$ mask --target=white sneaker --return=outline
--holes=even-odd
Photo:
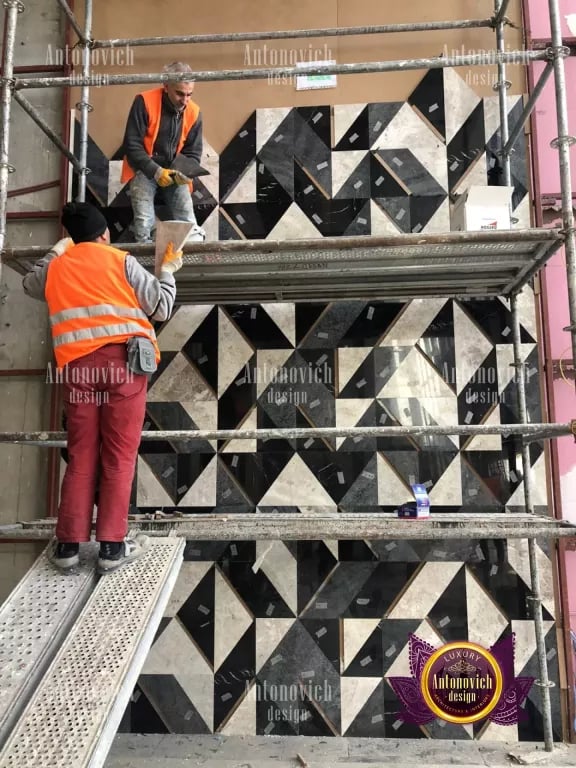
[[[191,230],[187,238],[186,242],[203,242],[206,238],[205,230],[196,223]]]
[[[119,552],[113,555],[106,552],[106,546],[101,544],[98,561],[98,574],[103,575],[112,572],[134,561],[142,556],[150,548],[150,537],[139,533],[134,539],[130,539],[126,538],[122,543]]]

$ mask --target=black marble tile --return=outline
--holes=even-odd
[[[337,451],[344,454],[350,452],[376,452],[378,440],[376,437],[360,436],[345,438]],[[359,421],[353,426],[360,427],[370,427],[377,426],[377,422],[376,415],[379,407],[375,401],[369,406]],[[353,504],[353,502],[343,499],[342,505]]]
[[[256,112],[254,111],[234,137],[228,143],[219,155],[219,197],[222,202],[236,185],[246,169],[256,156]]]
[[[403,450],[393,450],[385,448],[380,451],[400,478],[406,485],[409,490],[411,484],[420,482],[419,475],[419,459],[417,451]]]
[[[338,399],[360,399],[376,398],[376,386],[375,363],[374,356],[371,352],[360,365],[343,388],[338,395]]]
[[[257,386],[255,382],[255,372],[256,356],[253,355],[244,368],[226,390],[218,399],[218,429],[234,429],[243,422],[256,403]]]
[[[459,182],[473,165],[484,151],[486,142],[484,118],[484,104],[481,99],[477,106],[465,121],[457,133],[448,144],[447,151],[449,192],[452,192]]]
[[[304,615],[307,618],[357,618],[361,617],[375,618],[374,614],[377,610],[374,603],[367,605],[361,604],[356,607],[356,599],[361,592],[363,586],[378,566],[375,562],[345,562],[339,564],[330,574],[315,595]]]
[[[383,656],[382,637],[379,624],[362,646],[354,658],[343,672],[344,677],[382,677],[384,667]]]
[[[411,233],[410,212],[410,198],[406,195],[395,197],[381,197],[373,198],[376,203],[398,229],[402,233]]]
[[[120,725],[118,729],[118,733],[135,733],[158,734],[166,734],[170,732],[168,727],[138,684],[134,690],[126,709]]]
[[[290,402],[282,403],[283,396],[289,397],[289,391],[280,391],[270,386],[259,399],[257,409],[257,429],[278,428],[296,428],[298,420],[297,416],[296,405]],[[297,441],[278,438],[257,440],[257,453],[288,453],[296,451]]]
[[[296,337],[297,346],[299,347],[310,332],[315,326],[323,314],[331,306],[325,303],[319,304],[320,303],[297,302],[295,305],[295,315]],[[327,345],[329,348],[335,345]]]
[[[384,683],[385,730],[387,738],[404,739],[427,738],[426,734],[422,728],[405,720],[406,717],[404,709],[400,701],[392,689],[388,681],[385,678]]]
[[[387,675],[390,668],[403,650],[408,644],[410,635],[415,633],[421,623],[419,619],[385,619],[381,620],[379,625],[383,652],[383,674]]]
[[[364,302],[342,301],[326,305],[325,311],[319,314],[314,323],[313,313],[308,320],[309,330],[304,339],[300,337],[298,346],[307,349],[315,349],[336,348],[340,345],[340,341],[356,321],[366,306]],[[299,319],[298,308],[297,310],[297,324]]]
[[[304,121],[309,128],[315,132],[320,139],[327,147],[331,148],[331,106],[327,105],[322,106],[298,107],[295,110],[301,120]]]
[[[462,725],[451,723],[444,720],[437,719],[423,726],[425,731],[431,739],[439,739],[456,741],[457,740],[472,740],[472,738]]]
[[[361,150],[370,148],[369,122],[369,109],[367,104],[343,135],[334,148],[336,151],[349,150]]]
[[[250,499],[242,491],[229,473],[219,456],[218,460],[216,490],[216,502],[218,506],[227,507],[250,506]]]
[[[275,200],[253,203],[221,203],[221,211],[225,212],[236,228],[241,232],[245,239],[265,239],[286,212],[290,204],[290,200],[287,196],[283,199],[276,196]]]
[[[500,403],[498,379],[498,372],[496,350],[492,351],[474,372],[471,378],[458,395],[458,420],[460,424],[478,424],[482,422],[493,408]]]
[[[512,317],[510,312],[500,299],[472,299],[458,302],[461,308],[493,344],[513,344]],[[522,324],[520,328],[521,343],[535,343],[536,341]]]
[[[338,347],[371,347],[377,344],[386,334],[396,321],[406,304],[402,302],[383,302],[376,301],[365,303],[360,313],[341,338]],[[396,348],[375,347],[373,354],[378,361],[390,354],[395,357],[391,350]],[[406,355],[410,348],[397,348],[406,350]],[[382,384],[386,383],[384,378]]]
[[[418,482],[425,484],[427,488],[432,489],[448,468],[458,453],[457,448],[450,450],[423,450],[419,452],[418,457],[419,461]]]
[[[189,633],[209,664],[213,666],[214,658],[214,633],[215,599],[215,571],[212,566],[181,607],[177,615],[182,624]]]
[[[397,400],[389,398],[376,399],[375,426],[401,426],[398,416]],[[377,438],[377,449],[385,455],[390,452],[414,451],[418,450],[418,445],[413,438],[389,435]],[[375,368],[377,377],[384,373],[386,366],[379,369],[378,356]],[[379,351],[375,349],[375,354]]]
[[[256,734],[268,736],[293,736],[297,735],[298,725],[296,721],[299,716],[299,709],[290,706],[284,707],[277,706],[273,701],[257,699],[256,706]]]
[[[225,464],[232,475],[251,501],[255,504],[261,499],[274,482],[293,456],[293,452],[282,453],[278,452],[269,452],[265,453],[241,453],[235,454],[231,453],[221,454],[220,458]]]
[[[255,648],[256,640],[255,623],[253,622],[216,672],[214,680],[214,732],[218,730],[236,707],[237,703],[244,698],[255,675]]]
[[[340,198],[328,201],[329,223],[329,235],[334,237],[337,236],[343,236],[347,233],[354,234],[354,230],[358,230],[357,234],[360,234],[360,229],[366,227],[366,223],[359,222],[359,219],[366,218],[362,216],[367,207],[365,198]]]
[[[86,177],[86,183],[95,197],[98,201],[100,205],[107,206],[109,175],[109,160],[89,134],[87,140],[87,159],[86,163],[90,171]],[[74,152],[78,158],[80,149],[80,122],[76,120],[76,129],[74,133]]]
[[[326,196],[330,196],[332,187],[331,148],[325,144],[315,131],[302,117],[299,113],[293,110],[294,120],[294,158],[296,166],[302,168],[306,175],[323,191]]]
[[[347,198],[371,198],[371,155],[367,152],[366,154],[350,174],[348,178],[336,193],[334,199]]]
[[[454,370],[456,364],[455,357],[454,325],[453,302],[447,301],[440,311],[419,339],[417,345],[439,372],[443,373],[447,370]],[[455,387],[450,380],[446,382],[455,392]]]
[[[385,198],[385,199],[398,197],[403,198],[409,194],[409,189],[400,183],[398,177],[392,174],[389,168],[384,164],[377,151],[370,152],[370,165],[371,195],[372,199]]]
[[[509,565],[488,568],[484,563],[471,563],[467,566],[485,588],[494,603],[498,606],[509,621],[530,619],[532,614],[531,599],[531,591],[523,581]]]
[[[463,505],[470,507],[477,507],[498,506],[506,504],[512,492],[510,482],[508,462],[501,452],[495,451],[461,451],[462,484],[463,494]]]
[[[552,627],[547,631],[545,641],[549,681],[555,685],[550,690],[550,699],[554,741],[562,741],[562,733],[561,729],[562,719],[561,685],[558,667],[559,658],[555,632],[556,628]],[[519,738],[529,740],[543,740],[542,704],[539,686],[533,685],[529,691],[525,707],[526,719],[519,722]],[[519,673],[518,677],[532,677],[535,681],[541,678],[537,655],[535,652]]]
[[[309,451],[302,454],[302,458],[312,473],[335,502],[339,503],[345,496],[356,481],[365,471],[369,474],[376,474],[366,469],[370,465],[374,469],[371,463],[375,458],[374,454],[357,452],[348,454],[332,453],[327,457],[324,453]],[[376,478],[366,477],[376,486]]]
[[[385,682],[381,681],[377,686],[353,721],[342,735],[348,738],[385,738],[384,698],[384,688]]]
[[[375,551],[371,548],[371,544],[365,541],[357,540],[340,540],[338,543],[338,557],[339,561],[351,561],[355,562],[362,561],[374,561],[379,559]]]
[[[429,612],[428,619],[433,625],[440,636],[447,642],[464,641],[468,640],[468,608],[466,596],[466,568],[462,566]]]
[[[398,113],[404,104],[404,102],[377,102],[368,104],[368,121],[369,129],[368,133],[369,139],[369,144],[371,147],[374,143],[385,130]]]
[[[170,617],[163,616],[161,620],[155,635],[153,642],[154,644],[158,640],[161,635],[173,619]]]
[[[290,169],[292,176],[292,194],[285,190],[285,186],[277,179],[274,173],[270,170],[264,162],[257,162],[256,185],[256,199],[258,203],[278,204],[282,201],[287,209],[293,198],[293,163],[289,156],[284,155],[284,164]]]
[[[156,709],[162,713],[162,719],[167,725],[170,733],[185,734],[211,734],[211,723],[207,724],[198,712],[174,676],[170,674],[156,675],[140,675],[139,680],[139,686]]]
[[[268,578],[261,570],[254,572],[251,563],[230,561],[222,561],[220,567],[228,582],[248,608],[255,618],[286,618],[294,615]]]
[[[300,619],[300,623],[308,632],[313,640],[324,655],[332,665],[338,674],[340,671],[340,623],[339,619]]]
[[[219,228],[218,240],[239,240],[244,239],[241,235],[230,223],[227,218],[223,214],[221,210],[219,213],[219,220],[218,224]]]
[[[342,235],[346,237],[367,236],[371,235],[371,206],[370,201],[366,201],[364,206],[357,212],[356,216],[343,232]]]
[[[328,576],[337,564],[336,558],[322,541],[297,541],[296,546],[296,557],[298,565],[297,570],[298,610],[300,616]]]
[[[426,195],[412,195],[410,198],[410,218],[411,232],[417,234],[425,229],[442,204],[446,200],[446,195]]]
[[[225,304],[224,309],[232,322],[242,333],[253,349],[264,349],[268,350],[281,349],[289,349],[293,346],[278,326],[264,308],[256,304]]]
[[[331,723],[326,720],[323,713],[318,707],[317,703],[304,698],[299,704],[297,714],[293,719],[298,722],[297,732],[299,736],[320,737],[328,737],[338,735],[337,724]]]
[[[444,89],[444,74],[442,69],[433,69],[428,72],[416,87],[408,99],[408,103],[418,111],[422,117],[430,123],[438,132],[442,137],[446,137]]]
[[[527,357],[525,363],[525,384],[524,388],[529,422],[540,423],[545,420],[542,410],[542,400],[540,392],[541,381],[538,355],[538,351],[536,347]],[[499,398],[501,417],[501,423],[517,423],[521,421],[518,399],[517,377],[515,376],[505,388]]]
[[[370,548],[374,551],[381,562],[400,563],[412,563],[419,562],[421,559],[416,549],[417,542],[405,540],[379,540],[369,542]]]
[[[369,508],[378,505],[377,459],[375,453],[359,476],[351,485],[344,496],[341,500],[342,506],[355,506],[359,508]]]
[[[404,187],[408,189],[411,195],[438,197],[442,196],[446,197],[446,191],[414,155],[409,149],[378,149],[375,154],[385,165],[391,171],[396,175]]]
[[[371,572],[345,610],[342,614],[342,618],[380,618],[385,614],[404,588],[418,567],[418,563],[390,562],[380,562],[373,567]]]
[[[204,218],[206,218],[209,214],[218,204],[218,202],[206,186],[202,181],[201,176],[194,179],[192,195],[194,209],[198,219],[198,212],[205,210],[206,212]]]
[[[218,391],[218,307],[213,307],[209,312],[206,317],[183,345],[181,350],[185,357],[192,362],[215,393]]]
[[[257,157],[259,169],[261,163],[265,166],[266,170],[276,181],[292,200],[294,196],[294,119],[293,112],[290,112],[259,151]]]
[[[184,556],[184,561],[217,561],[228,546],[230,542],[222,541],[202,541],[187,540],[185,545]]]
[[[166,430],[193,430],[198,429],[196,424],[178,402],[148,402],[146,409],[146,420],[144,427],[147,431]],[[177,453],[202,453],[209,454],[214,453],[214,449],[207,440],[195,440],[186,442],[180,441],[146,441],[141,445],[140,453],[156,453],[173,451]]]

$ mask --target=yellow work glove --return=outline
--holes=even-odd
[[[159,168],[155,175],[155,180],[160,187],[166,187],[172,185],[174,180],[172,174],[174,173],[168,169],[163,168]]]
[[[188,179],[177,172],[174,172],[173,179],[174,183],[177,185],[186,185],[190,183]]]
[[[173,274],[183,266],[182,251],[173,251],[173,242],[169,242],[165,251],[161,267],[161,271],[168,272]]]

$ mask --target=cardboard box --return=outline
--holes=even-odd
[[[417,519],[422,519],[429,518],[430,514],[430,500],[425,486],[418,484],[411,485],[413,494],[416,500],[415,502],[409,502],[400,506],[397,511],[398,518]]]
[[[478,186],[471,186],[464,194],[460,195],[452,210],[452,231],[467,231],[511,229],[511,203],[514,187]]]

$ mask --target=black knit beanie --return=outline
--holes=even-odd
[[[74,243],[92,241],[104,234],[108,226],[105,218],[101,212],[94,206],[88,203],[80,202],[72,202],[63,206],[61,221]]]

